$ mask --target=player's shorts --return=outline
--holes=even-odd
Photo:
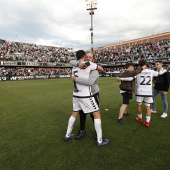
[[[126,92],[122,93],[121,92],[123,99],[123,104],[127,104],[128,106],[130,99],[132,99],[132,93]]]
[[[75,112],[79,112],[77,111],[83,110],[84,113],[90,113],[94,112],[99,111],[99,108],[97,103],[94,97],[82,98],[73,97],[73,111]]]
[[[146,106],[151,106],[149,105],[153,103],[153,98],[151,97],[146,97],[136,96],[136,100],[137,104],[141,105],[142,103],[143,102],[144,102]]]

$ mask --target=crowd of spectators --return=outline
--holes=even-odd
[[[4,68],[6,67],[1,67],[0,70],[0,77],[7,76],[7,77],[18,76],[38,76],[49,75],[64,76],[71,75],[71,68],[35,68],[17,67],[10,67]],[[121,73],[125,71],[125,70],[124,66],[121,66],[117,67],[105,67],[106,74],[119,73]],[[149,64],[148,67],[151,69],[155,70],[155,66],[153,64]],[[165,68],[169,70],[170,70],[170,64],[165,64],[164,67]]]
[[[41,62],[64,63],[69,63],[70,60],[75,58],[75,50],[68,48],[54,47],[23,43],[19,42],[11,42],[4,40],[0,39],[0,61],[20,61]],[[131,62],[136,61],[141,58],[148,59],[154,59],[169,58],[168,60],[170,61],[170,40],[162,40],[162,41],[146,43],[144,44],[138,44],[131,46],[124,46],[120,48],[104,49],[97,49],[93,51],[96,64],[97,63],[101,63],[111,65],[115,63],[124,62]],[[16,76],[39,75],[69,75],[71,72],[71,68],[37,68],[15,67],[0,67],[0,76]],[[112,67],[105,67],[107,72],[123,72],[125,67],[121,66]],[[153,65],[149,65],[151,69],[154,69]],[[170,69],[170,65],[165,66]]]
[[[105,67],[105,71],[108,73],[121,73],[125,71],[125,67],[123,66],[119,66],[121,67],[112,67],[108,68],[110,67]],[[156,70],[155,65],[153,64],[148,64],[148,68],[153,69],[151,70]],[[170,64],[164,64],[164,68],[168,69],[170,72]],[[135,69],[137,66],[136,64]]]
[[[0,60],[3,61],[22,61],[41,62],[57,62],[68,63],[69,60],[75,57],[75,55],[72,49],[70,48],[53,47],[49,46],[44,46],[40,45],[32,44],[17,42],[13,42],[7,41],[0,39]]]
[[[11,61],[21,61],[42,62],[56,62],[68,63],[71,59],[75,58],[75,51],[72,51],[74,50],[68,48],[54,47],[23,43],[19,42],[11,42],[0,39],[0,60]],[[157,58],[170,57],[170,40],[162,40],[164,41],[153,42],[142,44],[138,44],[131,46],[125,46],[121,48],[105,49],[100,49],[94,50],[94,56],[97,63],[110,63],[122,61],[128,62],[126,61],[138,60],[139,58],[152,59]]]
[[[34,76],[51,75],[55,75],[59,76],[64,75],[70,75],[71,73],[71,68],[28,68],[22,67],[10,68],[6,68],[2,67],[0,70],[0,77],[7,76],[7,77],[18,76]]]
[[[162,41],[142,44],[138,44],[131,46],[126,46],[121,48],[117,48],[106,50],[102,50],[104,49],[94,51],[95,56],[97,64],[98,63],[110,63],[123,61],[124,62],[132,61],[137,60],[140,58],[151,59],[159,58],[163,58],[170,57],[170,40],[164,40]]]

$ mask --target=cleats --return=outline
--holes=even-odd
[[[126,124],[124,123],[122,118],[120,119],[115,120],[119,123],[119,124],[124,125]]]
[[[143,124],[145,127],[149,127],[150,125],[150,123],[148,122],[143,122]]]
[[[70,134],[70,136],[68,137],[64,137],[64,141],[67,141],[73,138],[74,138],[74,134]]]
[[[138,117],[136,117],[136,121],[140,122],[144,122],[142,121],[144,120]]]
[[[100,143],[97,142],[97,145],[98,147],[106,145],[110,142],[109,141],[108,139],[105,139]]]
[[[78,140],[84,137],[86,134],[85,130],[79,130],[78,134],[75,139]]]

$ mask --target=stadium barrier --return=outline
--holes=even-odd
[[[1,61],[0,64],[0,66],[19,66],[23,67],[21,66],[25,67],[29,66],[42,67],[62,67],[62,66],[66,67],[70,67],[70,64],[68,63],[59,63],[43,62],[35,62],[25,61],[27,62],[21,61]]]
[[[0,77],[0,81],[13,81],[28,80],[43,79],[53,79],[64,78],[68,78],[71,76],[69,75],[39,75],[41,76],[35,75],[37,76],[14,76],[10,77],[8,76],[4,76]]]
[[[29,66],[42,67],[70,67],[72,66],[68,63],[62,63],[54,62],[56,63],[48,62],[39,62],[23,61],[1,61],[0,64],[0,66],[21,66],[25,67]],[[122,66],[126,64],[128,62],[133,62],[131,63],[136,64],[139,62],[136,60],[131,60],[129,61],[121,61],[111,62],[101,63],[97,63],[98,65],[105,66]],[[157,60],[162,60],[162,62],[169,63],[170,61],[170,57],[164,57],[160,58],[158,57],[154,57],[156,58],[148,59],[147,58],[148,63],[153,63]]]

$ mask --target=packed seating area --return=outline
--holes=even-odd
[[[163,40],[161,41],[153,42],[141,44],[137,44],[132,46],[124,46],[120,48],[115,48],[109,49],[105,48],[101,49],[95,49],[93,53],[94,53],[95,62],[101,64],[106,64],[105,68],[106,72],[116,72],[121,73],[124,69],[123,65],[116,65],[116,67],[106,67],[115,63],[124,62],[135,62],[140,58],[144,58],[150,60],[155,59],[159,59],[168,58],[168,63],[164,66],[170,70],[170,40]],[[40,63],[40,62],[47,63],[47,62],[52,63],[58,63],[68,64],[71,59],[75,59],[75,52],[73,49],[67,48],[55,47],[38,45],[34,44],[30,44],[18,42],[11,42],[1,39],[0,40],[0,61],[16,61]],[[0,66],[0,77],[5,76],[25,76],[48,75],[71,75],[71,67],[65,68],[47,67],[49,68],[39,68],[31,67],[33,68],[21,67],[6,67]],[[155,67],[151,64],[149,67],[152,69]]]
[[[34,44],[30,44],[18,42],[11,42],[4,40],[0,39],[0,60],[3,61],[22,61],[41,62],[56,62],[69,63],[67,62],[75,56],[75,55],[72,49],[68,48],[55,47],[38,45]]]
[[[140,58],[150,59],[159,58],[170,57],[170,40],[162,40],[164,41],[155,42],[151,43],[139,44],[132,46],[124,47],[116,49],[106,50],[96,50],[95,52],[95,56],[98,63],[106,63],[123,61],[127,62],[128,61],[132,61],[137,60]]]
[[[108,68],[107,67],[106,72],[112,72],[119,73],[120,71],[120,73],[125,71],[125,70],[124,66],[119,66],[121,67],[116,67],[112,68],[114,67]],[[166,63],[168,64],[164,64],[164,68],[168,69],[169,71],[170,69],[170,63]],[[150,67],[148,68],[155,70],[155,66],[151,64],[147,65]]]
[[[43,46],[41,45],[29,44],[18,42],[11,42],[0,39],[0,60],[3,61],[21,61],[42,62],[56,62],[68,63],[71,59],[75,58],[75,51],[71,50],[67,48],[55,47]],[[137,60],[140,58],[144,58],[148,59],[157,58],[170,57],[170,40],[162,40],[164,41],[155,42],[151,43],[139,44],[132,46],[124,47],[116,49],[117,48],[106,50],[108,49],[103,49],[95,50],[94,53],[95,58],[97,63],[108,63],[122,61],[130,61]]]

